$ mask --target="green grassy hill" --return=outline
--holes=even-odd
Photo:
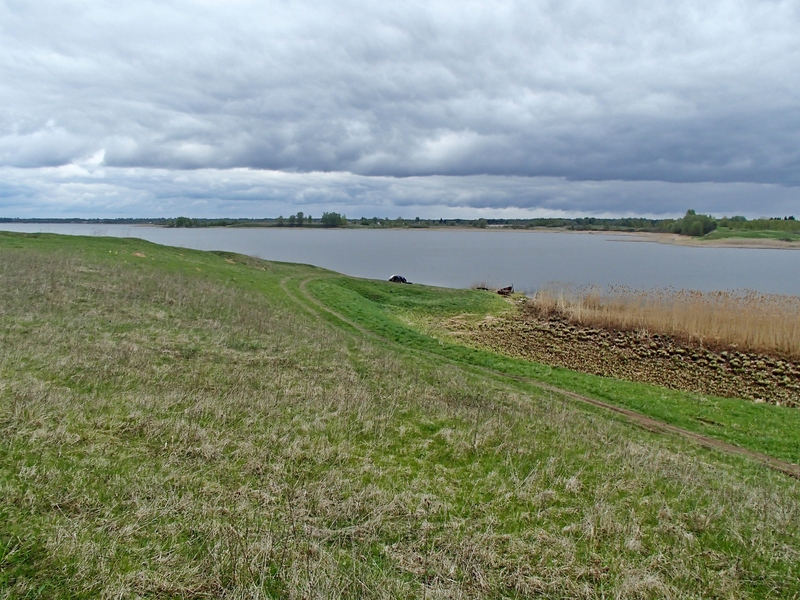
[[[776,240],[788,242],[800,242],[800,233],[793,231],[760,230],[738,229],[734,229],[723,227],[719,227],[705,236],[701,239],[712,240],[727,239],[731,238],[752,239]]]
[[[500,314],[508,305],[491,294],[356,280],[308,266],[273,263],[240,256],[163,247],[137,240],[0,233],[0,597],[330,598],[379,597],[788,598],[800,596],[800,482],[753,459],[698,444],[678,434],[644,429],[624,416],[578,400],[554,389],[561,388],[652,416],[658,420],[790,462],[798,462],[798,410],[686,394],[590,376],[506,358],[434,337],[425,324],[451,314]]]

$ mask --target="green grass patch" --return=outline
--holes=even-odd
[[[705,236],[701,239],[710,240],[714,240],[734,238],[749,239],[758,239],[777,240],[791,242],[800,242],[800,233],[789,231],[759,230],[746,230],[732,229],[724,227],[719,227]]]

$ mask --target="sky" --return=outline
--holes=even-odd
[[[358,0],[177,0],[122,2],[95,0],[0,0],[0,217],[260,217],[333,211],[352,217],[390,217],[677,216],[689,208],[716,215],[783,216],[800,213],[800,0],[676,0],[660,3],[636,0],[437,0],[393,2]]]

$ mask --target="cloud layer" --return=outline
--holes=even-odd
[[[272,217],[301,211],[318,217],[325,211],[336,210],[352,217],[368,216],[413,218],[502,217],[513,218],[586,215],[611,216],[629,214],[654,217],[682,214],[689,205],[716,214],[762,216],[799,214],[796,188],[774,185],[742,183],[682,183],[639,181],[571,181],[563,178],[478,175],[464,176],[419,176],[400,178],[333,172],[294,173],[239,168],[181,170],[70,165],[36,169],[0,168],[0,202],[6,214],[22,217],[63,216],[129,216],[172,217],[180,214],[198,217]]]
[[[505,207],[551,211],[669,214],[688,208],[754,215],[782,213],[800,199],[800,4],[795,1],[748,0],[654,3],[635,1],[436,1],[395,3],[186,0],[167,2],[42,1],[34,3],[6,0],[0,7],[0,166],[7,177],[0,184],[0,212],[17,214],[49,202],[50,213],[85,210],[111,214],[142,214],[170,204],[220,215],[237,207],[271,214],[293,203],[368,209],[436,206],[500,210]]]

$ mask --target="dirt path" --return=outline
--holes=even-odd
[[[517,376],[475,365],[469,365],[474,369],[492,375],[511,379],[531,385],[563,397],[575,400],[622,415],[632,422],[650,431],[677,434],[704,447],[742,456],[752,459],[789,476],[800,479],[800,466],[754,451],[737,446],[724,441],[686,430],[657,420],[632,410],[620,407],[585,396],[529,378]],[[384,338],[367,329],[336,311],[328,307],[312,295],[307,288],[308,283],[320,277],[309,277],[299,283],[298,289],[305,299],[318,309],[326,312],[368,337],[409,351],[409,349]],[[450,360],[440,355],[418,350],[412,351],[437,360]],[[302,306],[301,302],[287,289],[285,280],[281,280],[281,286],[289,298]],[[307,306],[303,306],[304,310],[309,310]],[[462,367],[462,363],[454,363]]]

